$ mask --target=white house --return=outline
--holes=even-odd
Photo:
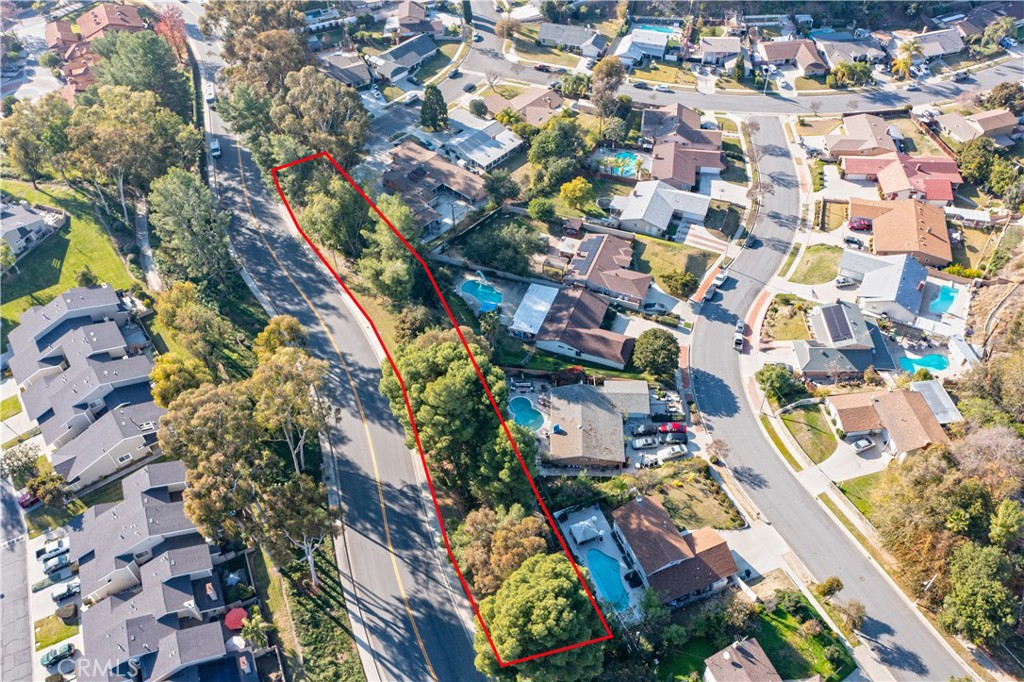
[[[621,40],[614,53],[628,69],[650,59],[664,59],[670,35],[667,33],[645,29],[634,29]]]
[[[489,121],[475,116],[463,110],[455,109],[449,115],[449,120],[462,130],[444,143],[444,148],[473,168],[488,171],[504,161],[521,149],[524,143],[523,139],[508,129],[498,121]]]
[[[679,190],[662,181],[653,180],[638,183],[628,195],[614,197],[611,206],[613,212],[618,214],[620,228],[662,238],[672,223],[678,221],[689,223],[703,223],[710,205],[710,196]]]

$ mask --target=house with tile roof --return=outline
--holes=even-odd
[[[862,308],[877,316],[885,315],[898,322],[912,324],[920,312],[927,273],[926,268],[910,255],[878,256],[847,249],[843,253],[839,265],[839,275],[858,282],[857,301]]]
[[[633,561],[645,586],[657,594],[661,603],[673,608],[686,604],[724,589],[738,572],[738,568],[726,542],[717,531],[709,527],[680,533],[665,508],[658,500],[648,497],[638,497],[612,511],[613,531],[621,541],[624,553]]]
[[[955,190],[964,182],[955,160],[945,156],[912,156],[898,152],[893,152],[871,157],[842,156],[841,164],[847,180],[862,180],[877,181],[883,199],[903,199],[914,198],[938,206],[947,206],[953,203]]]
[[[870,157],[897,152],[896,144],[889,133],[888,126],[881,117],[871,114],[859,114],[843,117],[841,128],[825,135],[824,140],[824,151],[827,158],[836,159],[847,156]]]
[[[605,234],[590,234],[581,240],[563,276],[563,282],[584,287],[598,294],[638,307],[644,302],[653,280],[652,276],[633,270],[633,250],[631,240]]]
[[[878,435],[884,451],[897,457],[901,457],[934,444],[945,444],[950,441],[922,393],[908,390],[891,390],[831,395],[826,398],[826,408],[838,427],[848,437]]]
[[[795,65],[800,73],[805,77],[826,75],[828,68],[824,59],[819,52],[813,40],[805,39],[784,39],[772,41],[762,41],[758,43],[755,58],[758,65],[769,64],[778,66],[785,65]]]
[[[945,212],[942,208],[913,199],[885,201],[851,198],[849,202],[850,221],[861,219],[870,221],[873,230],[872,249],[877,256],[908,254],[924,265],[942,268],[952,262],[952,250]]]
[[[762,647],[756,639],[745,639],[736,642],[713,655],[705,659],[704,682],[782,682],[782,678],[779,674]]]
[[[428,150],[411,140],[407,139],[389,151],[391,161],[382,177],[382,183],[388,191],[400,193],[416,219],[426,229],[440,222],[443,218],[435,209],[441,193],[451,193],[472,206],[479,207],[486,199],[484,180],[467,169],[450,162],[435,151]]]
[[[936,121],[942,130],[958,143],[965,143],[980,137],[986,137],[991,139],[999,146],[1011,146],[1014,142],[1011,136],[1015,135],[1019,127],[1017,118],[1009,109],[999,108],[965,116],[956,111],[936,117]]]
[[[698,187],[702,174],[719,175],[725,167],[724,155],[722,151],[722,132],[717,130],[706,130],[701,127],[701,116],[697,111],[681,104],[643,110],[641,120],[641,145],[652,150],[651,179],[662,181],[676,189],[687,191]]]
[[[548,88],[532,86],[527,90],[510,100],[495,94],[485,97],[484,101],[491,115],[495,116],[507,108],[518,113],[526,123],[541,128],[552,118],[560,112],[563,106],[564,100],[560,94]]]
[[[549,309],[548,313],[535,337],[537,348],[574,359],[623,370],[629,363],[635,342],[634,338],[601,328],[609,303],[585,288],[570,287],[559,291]]]

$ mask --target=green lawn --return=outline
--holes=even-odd
[[[501,367],[518,368],[553,373],[573,367],[583,367],[589,376],[645,380],[649,382],[654,381],[652,377],[636,371],[614,369],[576,360],[535,349],[522,341],[514,338],[507,334],[497,334],[494,344],[493,362]]]
[[[829,90],[824,77],[811,77],[811,78],[800,76],[795,79],[795,87],[796,91],[806,91]]]
[[[767,415],[761,414],[759,417],[762,424],[769,437],[777,449],[793,469],[796,473],[802,471],[803,467],[793,456],[777,432]]]
[[[660,679],[679,681],[689,680],[689,676],[694,673],[702,674],[705,668],[704,661],[718,652],[721,649],[705,638],[693,638],[686,643],[679,652],[667,656],[659,667],[659,671],[663,674]]]
[[[722,116],[717,116],[716,121],[722,131],[735,133],[738,132],[738,127],[735,121],[730,118]]]
[[[843,493],[865,516],[870,517],[873,507],[870,499],[870,495],[872,490],[880,478],[883,472],[877,472],[842,482],[837,485]]]
[[[34,649],[38,652],[51,647],[77,634],[80,628],[78,624],[65,624],[57,615],[52,614],[34,622],[34,630],[36,642]]]
[[[49,237],[46,241],[24,257],[18,265],[19,273],[14,273],[3,280],[2,326],[0,332],[5,345],[7,333],[16,325],[24,311],[33,305],[44,305],[61,293],[75,286],[77,272],[88,265],[101,281],[106,282],[117,288],[127,288],[133,281],[109,236],[96,221],[93,211],[93,200],[68,188],[50,185],[40,185],[40,191],[33,190],[29,183],[5,179],[0,185],[1,190],[15,199],[62,208],[71,216],[70,226]]]
[[[416,73],[416,77],[422,82],[425,82],[442,72],[450,65],[452,60],[456,55],[461,44],[460,42],[445,42],[440,44],[438,52],[433,56],[425,61]]]
[[[267,633],[271,643],[279,645],[284,663],[286,679],[300,679],[302,670],[298,655],[298,647],[293,630],[293,625],[284,594],[285,587],[283,578],[273,565],[265,550],[252,554],[253,578],[254,584],[266,610],[267,620],[276,627]]]
[[[838,265],[843,250],[837,246],[819,244],[808,247],[805,251],[790,280],[795,283],[812,285],[825,283],[835,279],[838,273]]]
[[[695,85],[696,80],[690,69],[675,63],[660,61],[652,61],[646,66],[633,69],[632,75],[638,79],[665,83],[671,85]]]
[[[800,249],[798,245],[791,246],[791,248],[779,271],[779,276],[785,276],[788,272],[799,253]]]
[[[536,41],[540,26],[534,25],[524,25],[513,39],[515,51],[517,55],[527,60],[542,62],[554,65],[568,67],[575,67],[580,61],[579,55],[561,51],[556,49],[538,45]]]
[[[797,408],[781,415],[781,419],[805,453],[816,463],[821,463],[833,453],[837,445],[837,440],[824,414],[819,405],[810,405]]]
[[[712,200],[704,224],[707,229],[720,238],[729,242],[735,235],[740,223],[742,212],[742,207],[728,202]]]
[[[630,193],[632,186],[602,178],[587,178],[593,189],[593,195],[594,199],[579,209],[570,206],[563,201],[557,191],[550,197],[554,203],[556,212],[560,217],[583,217],[587,216],[606,217],[609,213],[598,206],[596,200],[602,197],[619,196],[624,196]]]
[[[638,272],[653,275],[656,282],[665,290],[664,277],[667,273],[680,270],[690,272],[699,278],[703,276],[713,258],[712,253],[685,245],[645,236],[638,235],[634,243],[634,256]]]
[[[0,419],[5,420],[18,414],[22,411],[22,406],[18,395],[13,395],[0,401]]]
[[[822,136],[831,132],[840,126],[843,121],[839,118],[820,118],[816,119],[802,119],[802,123],[797,126],[797,133],[803,137],[814,136]]]
[[[485,98],[493,94],[495,94],[507,100],[513,99],[526,91],[526,87],[508,84],[499,84],[492,88],[488,87],[478,93],[481,98]]]
[[[726,152],[726,165],[721,174],[721,178],[726,181],[734,184],[745,185],[749,184],[750,180],[745,162],[734,158],[728,152],[733,152],[740,155],[743,155],[742,147],[738,141],[727,139],[722,142],[723,151]]]

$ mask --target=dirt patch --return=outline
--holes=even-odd
[[[804,119],[802,124],[798,125],[796,128],[798,134],[803,137],[822,136],[831,132],[841,125],[841,118],[824,118],[822,119]]]
[[[793,582],[783,569],[780,568],[767,572],[758,583],[750,586],[754,593],[762,600],[774,596],[775,590],[798,590],[798,586]]]

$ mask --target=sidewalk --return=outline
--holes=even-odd
[[[135,224],[136,240],[140,250],[140,266],[145,275],[148,286],[153,292],[159,292],[163,290],[163,285],[161,277],[155,266],[149,238],[148,225],[148,205],[144,198],[137,202]]]

